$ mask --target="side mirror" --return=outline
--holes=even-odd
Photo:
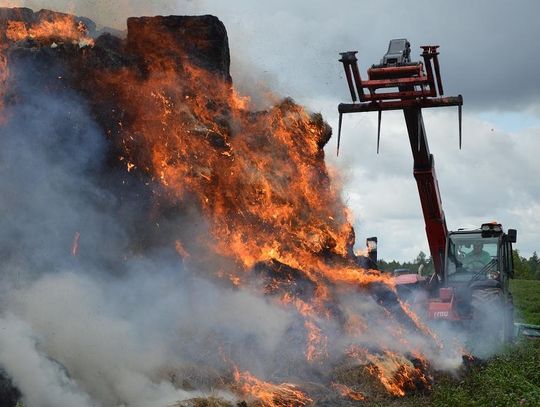
[[[508,238],[511,243],[516,243],[517,239],[517,230],[515,229],[508,229],[507,236],[508,234]]]

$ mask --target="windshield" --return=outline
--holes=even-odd
[[[389,49],[387,53],[390,54],[395,54],[400,53],[404,50],[406,46],[405,45],[406,41],[405,39],[401,39],[399,40],[393,40],[390,42]]]
[[[470,234],[457,234],[450,236],[449,242],[447,267],[449,281],[470,281],[472,278],[477,279],[484,279],[488,274],[497,270],[498,248],[498,238],[482,238],[480,233],[472,233]]]

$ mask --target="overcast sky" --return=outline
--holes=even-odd
[[[497,220],[505,226],[518,229],[518,249],[527,256],[540,249],[540,84],[539,76],[540,1],[476,1],[381,0],[377,1],[344,0],[340,1],[287,0],[261,1],[246,0],[164,1],[99,1],[0,1],[5,5],[26,5],[35,9],[51,8],[88,16],[103,25],[123,28],[128,15],[213,14],[219,17],[227,27],[232,58],[232,77],[240,88],[252,92],[266,86],[279,95],[289,95],[312,110],[321,112],[337,132],[337,104],[350,98],[338,59],[340,51],[357,50],[361,71],[364,75],[368,66],[379,61],[392,38],[408,38],[412,45],[412,58],[419,58],[420,45],[438,43],[445,95],[463,94],[464,100],[464,143],[462,151],[458,149],[457,116],[456,107],[425,112],[424,117],[431,150],[435,157],[443,203],[449,228],[478,227],[483,222]],[[385,259],[410,260],[422,250],[428,254],[428,249],[416,186],[412,174],[412,158],[402,115],[398,111],[383,114],[381,153],[376,156],[376,113],[346,116],[340,158],[335,157],[335,136],[326,148],[329,162],[338,168],[344,183],[344,197],[353,211],[358,240],[361,246],[366,236],[379,236],[379,256]]]

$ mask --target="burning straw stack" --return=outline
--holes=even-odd
[[[4,116],[8,122],[10,109],[25,101],[24,88],[29,84],[51,96],[58,92],[74,92],[90,110],[107,142],[105,165],[90,174],[118,203],[115,215],[132,232],[124,251],[108,262],[111,269],[121,269],[130,260],[163,247],[174,248],[184,271],[209,279],[225,290],[241,290],[267,298],[267,303],[294,315],[277,354],[263,352],[255,342],[216,344],[219,338],[208,338],[207,352],[216,355],[217,387],[253,405],[276,406],[302,406],[311,404],[315,398],[339,400],[344,405],[376,397],[379,391],[397,396],[430,386],[430,379],[423,351],[437,352],[438,344],[431,334],[397,298],[390,279],[369,267],[369,262],[353,253],[354,233],[338,187],[333,183],[325,165],[323,148],[331,136],[331,129],[318,114],[309,113],[288,98],[263,111],[250,111],[248,99],[238,95],[231,83],[227,34],[224,25],[214,16],[187,17],[183,16],[129,18],[126,40],[107,33],[97,36],[95,25],[88,19],[46,11],[35,13],[28,9],[0,9],[0,14]],[[188,401],[179,405],[214,406],[234,405],[216,397]],[[85,250],[83,243],[74,253],[81,263],[91,262],[101,252]],[[170,381],[177,387],[208,391],[200,381]],[[174,218],[202,224],[196,231],[169,221]],[[125,207],[140,209],[135,219],[126,219]],[[65,138],[81,133],[76,127],[66,130]],[[254,368],[265,380],[250,374]]]

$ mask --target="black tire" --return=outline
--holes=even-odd
[[[499,350],[513,335],[513,322],[510,321],[510,314],[509,309],[505,300],[503,291],[499,288],[485,288],[473,290],[472,295],[471,304],[473,316],[471,323],[470,341],[473,346],[474,352],[480,356],[487,356]],[[509,330],[512,326],[512,331]]]

